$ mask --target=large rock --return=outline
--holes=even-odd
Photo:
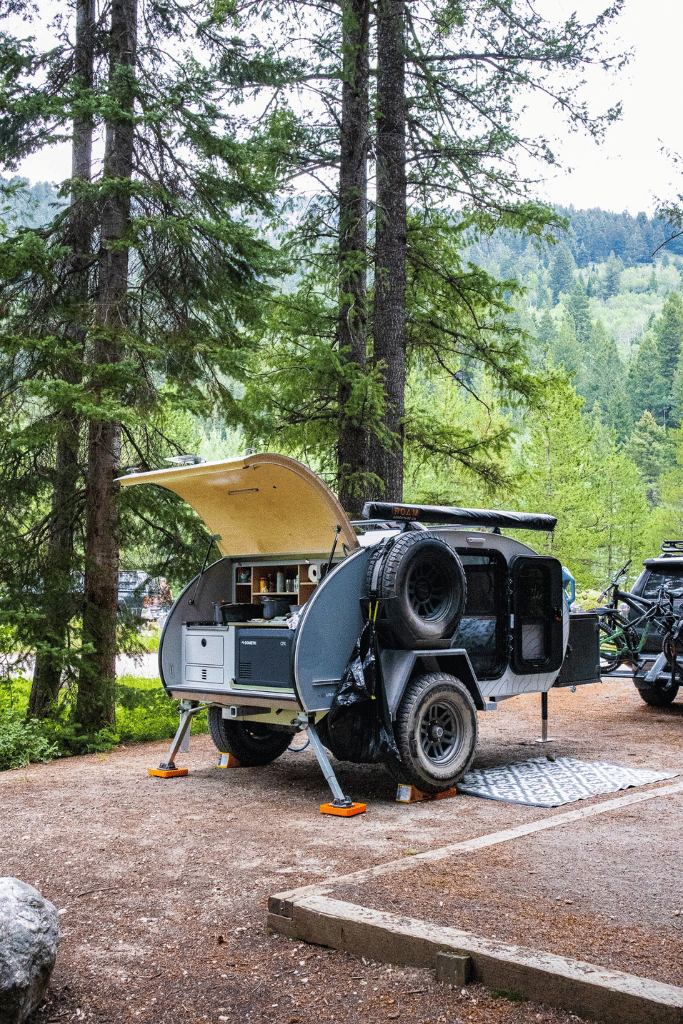
[[[0,1023],[5,1024],[20,1024],[39,1004],[46,990],[55,962],[59,938],[58,915],[55,907],[30,885],[12,877],[0,877]]]

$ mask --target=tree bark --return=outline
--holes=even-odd
[[[377,96],[375,286],[373,329],[373,360],[382,371],[386,404],[383,423],[395,438],[387,449],[374,434],[370,437],[370,468],[384,483],[383,498],[401,502],[403,493],[403,449],[406,375],[406,262],[407,240],[406,177],[405,48],[405,0],[379,0],[377,7]]]
[[[45,591],[43,645],[37,652],[33,681],[28,706],[28,716],[45,717],[56,704],[65,663],[69,622],[73,612],[73,554],[80,474],[79,452],[81,421],[73,407],[61,408],[56,417],[56,451],[50,525],[44,580]],[[61,371],[61,378],[75,389],[83,378],[78,361],[83,359],[92,241],[93,219],[90,204],[80,193],[79,184],[91,181],[93,117],[74,117],[72,144],[72,184],[69,220],[64,242],[70,253],[64,273],[76,318],[66,326],[65,334],[75,345],[73,358]],[[94,81],[94,41],[95,9],[94,0],[77,0],[74,55],[74,79],[77,88],[91,89]]]
[[[109,85],[116,112],[106,125],[103,182],[111,181],[111,189],[105,189],[102,209],[95,335],[93,344],[91,394],[104,407],[108,400],[118,398],[116,386],[108,379],[112,365],[121,361],[123,353],[122,336],[127,327],[128,249],[122,242],[130,221],[130,182],[133,167],[134,111],[137,21],[137,0],[112,0],[111,16]],[[119,550],[117,497],[119,489],[116,479],[120,466],[121,424],[105,412],[101,418],[92,415],[89,423],[86,498],[85,581],[83,630],[85,643],[92,645],[91,653],[83,653],[75,718],[89,732],[114,723],[115,689],[116,624]]]
[[[368,56],[370,0],[344,0],[342,18],[343,74],[339,193],[339,313],[337,344],[346,373],[339,390],[339,419],[337,457],[338,494],[342,506],[353,515],[359,512],[365,498],[368,451],[368,440],[362,417],[362,410],[354,400],[354,370],[365,372],[367,341],[367,167],[369,104],[368,93],[369,69]]]

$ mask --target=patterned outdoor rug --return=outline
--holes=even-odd
[[[558,758],[555,762],[543,757],[493,769],[469,771],[457,785],[458,793],[495,800],[545,807],[552,807],[601,794],[639,786],[665,779],[676,777],[677,773],[672,773],[625,767],[605,762],[585,762],[572,758]]]

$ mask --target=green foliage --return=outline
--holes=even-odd
[[[27,718],[27,708],[30,689],[30,680],[20,674],[7,678],[0,690],[0,770],[23,767],[32,762],[48,761],[61,757],[110,750],[118,741],[118,737],[112,730],[107,728],[88,734],[73,722],[67,691],[63,695],[58,714],[52,719]]]
[[[16,708],[3,709],[0,725],[0,771],[25,767],[31,762],[47,762],[59,756],[59,743],[45,734],[44,724],[37,720],[26,722],[23,712]]]
[[[678,292],[672,292],[665,302],[660,320],[656,323],[654,329],[656,337],[660,363],[659,367],[666,391],[665,402],[670,403],[674,387],[674,380],[683,347],[683,300]]]
[[[71,137],[74,161],[83,165],[77,176],[64,184],[53,207],[37,206],[35,221],[6,215],[0,245],[0,396],[0,607],[38,656],[33,711],[50,714],[64,672],[86,692],[76,711],[82,721],[106,725],[111,711],[110,677],[115,649],[115,570],[118,542],[152,575],[188,572],[202,527],[167,501],[150,499],[134,523],[137,496],[115,504],[119,449],[129,464],[153,466],[184,449],[174,423],[183,414],[208,418],[218,412],[235,426],[239,387],[271,288],[266,278],[278,269],[274,251],[248,219],[272,213],[270,195],[282,158],[283,123],[276,117],[249,133],[226,102],[220,56],[231,49],[235,69],[242,63],[233,24],[226,22],[229,37],[187,8],[173,2],[140,11],[137,51],[116,49],[126,33],[114,28],[113,18],[135,18],[135,3],[105,8],[91,33],[75,31],[75,8],[34,37],[4,36],[0,59],[0,166],[10,168],[24,155]],[[90,167],[89,144],[97,134],[106,136],[104,164]],[[17,180],[1,184],[7,206],[29,192]],[[71,593],[74,574],[85,578],[80,602]],[[29,5],[23,5],[27,22],[38,15]],[[86,624],[83,643],[78,619],[83,613]],[[110,441],[94,443],[104,429]],[[193,36],[192,54],[184,45]]]
[[[666,429],[656,423],[651,413],[647,409],[638,422],[624,447],[624,452],[638,467],[648,485],[651,502],[656,503],[657,483],[662,472],[674,465],[675,455],[675,444],[667,435]]]
[[[667,406],[667,385],[663,375],[659,350],[655,336],[649,332],[641,340],[636,358],[629,370],[629,387],[634,418],[638,419],[647,410],[659,424],[664,423],[664,413]]]
[[[590,338],[592,326],[590,312],[590,306],[585,288],[580,279],[577,279],[567,300],[566,306],[573,323],[577,341],[580,346],[586,346]]]
[[[553,302],[557,302],[561,294],[570,292],[574,283],[576,266],[572,255],[566,243],[560,243],[551,264],[550,271],[550,284]]]
[[[25,718],[31,682],[21,675],[0,686],[0,770],[21,768],[32,762],[44,762],[63,757],[104,752],[112,749],[122,742],[148,742],[172,738],[178,726],[178,702],[167,697],[158,680],[124,676],[116,683],[116,726],[87,733],[73,719],[69,692],[62,693],[58,715],[50,719]],[[208,729],[206,711],[193,717],[191,728],[192,734],[205,733]]]
[[[510,450],[514,435],[510,419],[503,409],[490,375],[479,369],[475,396],[471,377],[469,383],[454,375],[423,374],[418,364],[409,377],[408,388],[410,397],[407,414],[406,449],[406,501],[439,505],[464,503],[463,495],[468,494],[467,502],[476,505],[485,504],[496,491],[512,484],[509,468]]]
[[[602,283],[602,294],[606,300],[615,296],[619,293],[621,276],[624,269],[624,265],[621,258],[615,257],[613,251],[606,263]]]
[[[122,742],[146,742],[165,739],[173,736],[178,726],[178,702],[170,699],[157,680],[145,680],[124,675],[117,683],[116,724],[118,736]],[[193,717],[191,725],[192,734],[206,733],[208,728],[206,711]]]

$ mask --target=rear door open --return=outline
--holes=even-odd
[[[564,654],[562,568],[558,560],[549,556],[517,555],[510,561],[509,591],[510,663],[514,672],[525,675],[555,671],[562,665]]]

